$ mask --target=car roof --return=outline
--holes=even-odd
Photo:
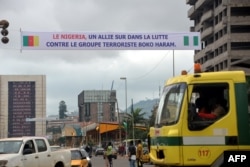
[[[68,149],[73,151],[76,150],[80,151],[80,148],[70,148]]]

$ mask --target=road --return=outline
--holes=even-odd
[[[122,157],[118,156],[117,159],[113,159],[113,167],[129,167],[129,162],[127,158],[128,157],[123,156],[125,157]],[[94,155],[91,159],[92,163],[92,167],[106,167],[105,164],[105,159],[104,161],[103,156],[100,155],[96,157]],[[145,164],[144,163],[143,167],[154,167],[153,165]]]

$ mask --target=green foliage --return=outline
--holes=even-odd
[[[125,121],[123,121],[123,125],[126,132],[127,129],[127,122]]]
[[[158,107],[159,106],[155,106],[152,110],[151,113],[152,113],[150,117],[149,118],[149,127],[150,127],[154,126],[155,122],[156,114]]]
[[[142,124],[147,126],[147,124],[148,120],[144,118],[145,113],[144,111],[143,113],[141,108],[138,108],[134,110],[132,109],[129,115],[129,112],[127,115],[128,136],[128,138],[133,138],[133,122],[135,126],[136,123],[137,124]],[[147,131],[146,131],[142,129],[140,129],[134,128],[134,138],[139,139],[143,139],[147,138]]]

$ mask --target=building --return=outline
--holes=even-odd
[[[250,73],[250,5],[250,0],[186,0],[187,4],[192,5],[188,12],[188,17],[194,21],[194,27],[190,27],[192,32],[200,32],[201,34],[202,50],[198,51],[195,51],[195,55],[194,58],[195,62],[202,64],[202,70],[205,71],[237,70],[244,70],[248,76]]]
[[[86,140],[83,142],[88,143],[91,139],[94,143],[98,143],[104,145],[109,141],[120,142],[124,136],[124,131],[120,125],[121,117],[118,110],[118,112],[115,111],[119,108],[117,107],[116,90],[83,90],[78,96],[79,118],[79,122],[81,122],[88,125],[83,127],[84,132],[86,128]],[[92,122],[96,124],[87,124]]]
[[[31,136],[42,136],[46,135],[46,121],[26,121],[30,118],[46,118],[46,77],[43,75],[0,75],[0,138],[8,137]]]
[[[81,92],[78,96],[79,117],[79,122],[89,122],[89,121],[98,123],[103,122],[117,122],[116,109],[116,91],[114,90],[86,90]]]

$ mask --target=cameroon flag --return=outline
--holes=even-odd
[[[39,36],[23,36],[23,46],[34,47],[35,46],[39,46]]]

